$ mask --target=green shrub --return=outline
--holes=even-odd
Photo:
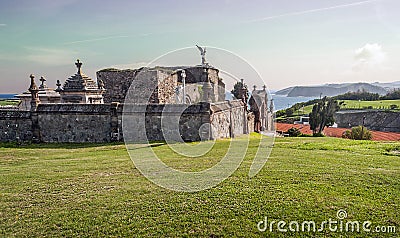
[[[343,131],[342,138],[349,139],[353,139],[352,136],[352,134],[350,130],[346,130],[344,133]]]
[[[298,137],[302,135],[302,134],[299,129],[293,127],[291,128],[285,133],[289,134],[290,137]]]
[[[394,110],[399,108],[398,105],[394,104],[392,104],[391,106],[390,104],[390,109]]]
[[[346,130],[343,134],[342,137],[344,138],[358,140],[371,140],[372,138],[372,134],[366,127],[362,126],[356,126],[358,127],[354,127],[350,130]]]
[[[313,135],[311,136],[316,137],[325,137],[325,135],[321,132],[317,132],[319,133],[313,133]]]

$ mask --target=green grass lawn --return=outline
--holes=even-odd
[[[400,100],[385,100],[371,101],[367,101],[347,100],[338,100],[340,101],[344,101],[345,104],[346,105],[341,107],[345,108],[365,108],[372,105],[373,109],[390,109],[390,106],[393,105],[397,105],[400,110]]]
[[[374,109],[390,109],[391,104],[392,105],[397,105],[399,109],[397,110],[400,110],[400,100],[388,100],[368,101],[348,100],[337,100],[340,102],[344,101],[344,105],[340,107],[343,109],[360,109],[366,108],[370,106]],[[307,115],[312,112],[313,105],[308,105],[294,112],[294,116]]]
[[[323,233],[279,233],[275,225],[274,233],[257,231],[257,223],[267,216],[269,220],[300,221],[314,220],[317,224],[329,219],[338,220],[336,214],[339,209],[346,209],[348,216],[345,220],[371,221],[373,226],[396,226],[397,234],[400,230],[400,142],[353,141],[335,138],[277,138],[270,158],[259,174],[249,180],[248,173],[257,144],[257,137],[253,135],[247,155],[240,167],[233,175],[216,187],[205,191],[191,193],[175,192],[161,188],[146,180],[134,166],[122,144],[60,144],[49,144],[29,145],[20,147],[10,144],[0,144],[0,236],[60,236],[75,237],[79,236],[178,237],[186,236],[208,237],[212,235],[224,237],[268,237],[273,236],[356,237],[384,236],[384,234],[332,232],[326,229]],[[222,140],[217,142],[213,150],[204,157],[178,160],[165,144],[153,147],[165,162],[184,170],[203,168],[214,164],[227,148],[229,140]]]
[[[18,105],[20,101],[18,100],[0,100],[0,106],[16,106]]]

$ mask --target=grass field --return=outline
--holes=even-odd
[[[368,101],[348,100],[337,100],[340,102],[344,101],[344,105],[340,108],[345,109],[360,109],[367,108],[371,106],[372,106],[372,109],[390,109],[391,104],[392,105],[396,105],[398,106],[398,110],[400,110],[400,100],[388,100]],[[309,105],[294,112],[294,116],[305,115],[307,115],[312,111],[313,105]]]
[[[375,109],[390,109],[390,106],[393,105],[397,105],[400,110],[400,100],[385,100],[371,101],[367,101],[347,100],[341,100],[345,102],[345,106],[342,107],[345,108],[365,108],[369,106],[371,106]]]
[[[265,218],[276,221],[314,221],[318,224],[328,219],[337,220],[336,214],[339,209],[345,209],[349,217],[343,220],[372,221],[371,229],[377,226],[396,226],[397,234],[387,234],[394,238],[400,231],[400,142],[353,141],[334,138],[277,138],[271,156],[262,171],[255,177],[249,179],[247,174],[257,145],[257,137],[253,135],[247,155],[240,167],[233,175],[216,187],[205,191],[192,193],[173,192],[159,187],[146,180],[134,166],[122,144],[95,145],[91,144],[45,144],[21,146],[0,143],[0,236],[40,236],[75,237],[79,236],[180,237],[190,236],[205,237],[272,237],[300,236],[329,237],[385,237],[385,234],[340,232],[330,232],[327,228],[322,232],[286,233],[278,232],[276,226],[273,233],[257,231],[257,223]],[[165,144],[153,148],[157,153],[165,156],[163,160],[182,168],[194,167],[203,168],[205,164],[213,164],[228,146],[228,140],[220,140],[209,154],[203,158],[183,159],[177,162],[173,153]]]
[[[0,100],[0,106],[14,106],[18,105],[20,101],[18,100]]]

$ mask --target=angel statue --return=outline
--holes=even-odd
[[[199,50],[201,54],[202,58],[202,66],[203,66],[207,65],[205,57],[206,51],[206,47],[203,48],[197,45],[196,46]]]

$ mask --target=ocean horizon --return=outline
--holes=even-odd
[[[272,94],[272,98],[274,99],[274,103],[275,111],[277,111],[288,108],[292,106],[297,103],[310,101],[311,100],[319,98],[317,97],[290,97],[279,95]]]
[[[0,94],[0,99],[15,99],[15,97],[14,96],[18,94]]]

